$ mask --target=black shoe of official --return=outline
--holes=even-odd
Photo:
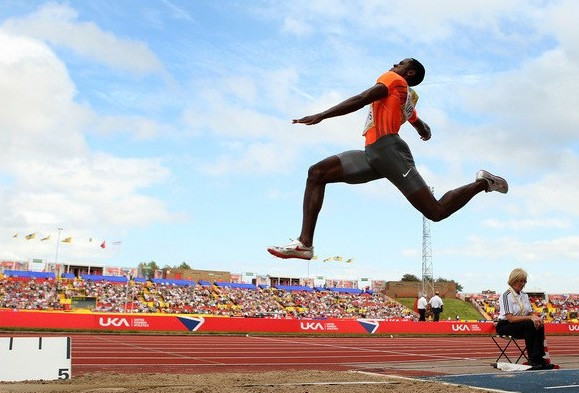
[[[553,364],[544,359],[542,359],[541,362],[540,361],[542,367],[540,368],[543,370],[551,370],[557,368],[556,365]]]
[[[551,370],[555,368],[555,365],[554,364],[546,363],[541,366],[541,370]]]
[[[527,371],[530,371],[543,370],[543,364],[537,363],[529,363],[530,367],[531,366]]]

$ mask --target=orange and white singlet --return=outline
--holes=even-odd
[[[418,94],[412,89],[408,85],[406,81],[403,77],[392,71],[388,71],[382,75],[377,79],[377,83],[383,83],[388,89],[388,95],[384,98],[374,102],[370,105],[369,112],[364,129],[365,143],[366,146],[374,143],[381,137],[388,134],[397,134],[402,124],[407,120],[411,122],[415,121],[417,117],[415,106],[418,100]]]

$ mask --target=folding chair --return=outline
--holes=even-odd
[[[497,335],[490,336],[497,347],[500,351],[500,355],[498,357],[495,362],[498,363],[501,358],[504,356],[509,363],[513,363],[514,362],[508,357],[507,350],[512,343],[514,343],[515,347],[519,350],[520,354],[517,359],[514,363],[516,364],[524,357],[528,362],[528,358],[526,352],[526,344],[522,349],[517,340],[517,339],[511,336]],[[505,340],[507,345],[501,346],[501,344],[505,344]]]

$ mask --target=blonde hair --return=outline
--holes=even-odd
[[[515,268],[510,274],[508,280],[508,285],[511,286],[516,282],[519,281],[526,280],[528,276],[527,272],[521,268]]]

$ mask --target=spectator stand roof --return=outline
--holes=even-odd
[[[354,288],[332,288],[318,287],[313,288],[317,291],[322,292],[329,292],[327,291],[340,293],[357,294],[363,294],[368,293],[366,294],[371,294],[374,292],[370,291],[364,291],[360,289]]]
[[[340,293],[357,294],[361,294],[363,291],[361,289],[353,288],[330,288],[330,291]]]
[[[86,275],[81,275],[81,279],[89,281],[106,281],[114,283],[124,283],[128,282],[128,281],[127,277],[123,276],[116,276],[100,275],[84,274]]]
[[[42,279],[55,279],[55,273],[51,272],[43,272],[27,271],[5,270],[4,273],[5,276],[21,278]]]
[[[173,279],[152,279],[151,281],[156,284],[166,285],[185,286],[195,286],[196,284],[195,282],[191,280]]]
[[[252,284],[244,283],[221,282],[215,282],[215,285],[219,287],[227,287],[244,289],[248,289],[255,290],[257,289],[256,285]]]
[[[301,285],[274,285],[273,287],[277,289],[279,289],[287,291],[302,291],[311,292],[314,290],[310,287]]]

